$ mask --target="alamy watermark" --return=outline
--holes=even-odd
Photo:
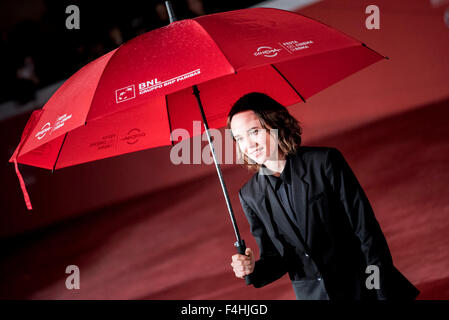
[[[73,29],[80,29],[80,11],[78,6],[76,5],[70,5],[66,7],[65,13],[70,15],[66,18],[65,24],[66,28],[70,30]]]
[[[365,25],[368,30],[376,29],[380,29],[380,11],[378,6],[376,5],[370,5],[366,7],[365,12],[367,14],[371,14],[366,18],[365,22]]]
[[[182,140],[172,147],[170,153],[170,160],[174,165],[185,164],[213,164],[214,162],[212,151],[209,144],[202,147],[202,141],[208,141],[206,130],[201,135],[201,121],[193,121],[193,139],[190,141],[190,135],[188,130],[181,128],[176,129],[171,132],[171,137],[174,141],[178,141],[180,137]],[[234,141],[231,130],[226,128],[223,136],[220,130],[213,128],[208,129],[210,135],[217,163],[222,164],[243,164],[243,151],[240,151],[237,141],[234,148]],[[278,135],[278,129],[258,129],[264,130],[274,138],[269,141],[275,145],[273,146],[266,145],[261,147],[273,149],[273,152],[269,155],[271,160],[275,161],[279,160]],[[253,164],[257,162],[247,156],[248,163]],[[234,154],[236,154],[236,159],[234,162]]]
[[[70,274],[66,279],[65,284],[66,288],[70,290],[76,289],[80,289],[80,271],[78,266],[74,265],[69,265],[68,267],[67,265],[65,272],[66,274]]]
[[[369,274],[365,282],[367,289],[380,289],[380,274],[379,267],[376,265],[368,265],[365,271],[365,273]]]

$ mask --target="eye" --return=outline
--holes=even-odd
[[[255,129],[250,133],[256,135],[258,134],[258,130],[256,129]]]

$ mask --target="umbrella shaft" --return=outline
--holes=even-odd
[[[174,13],[171,3],[171,1],[165,1],[166,8],[169,16],[170,23],[177,21],[177,20]]]
[[[239,231],[237,225],[227,191],[220,167],[217,160],[213,145],[211,139],[207,122],[199,95],[199,91],[197,85],[193,85],[193,93],[195,94],[200,110],[204,125],[208,141],[213,157],[216,168],[225,198],[227,206],[236,236],[237,242],[241,242]]]

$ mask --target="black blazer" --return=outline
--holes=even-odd
[[[414,299],[420,293],[394,266],[387,242],[376,219],[371,206],[360,184],[341,153],[336,148],[322,147],[300,146],[295,155],[290,155],[289,167],[291,171],[294,210],[297,215],[299,230],[295,230],[282,212],[282,208],[266,176],[261,174],[264,169],[259,170],[239,191],[239,198],[244,212],[249,222],[251,231],[259,247],[260,259],[256,261],[254,271],[249,276],[254,287],[258,288],[267,285],[288,273],[298,299]],[[376,265],[379,269],[380,288],[367,289],[365,282],[372,272],[366,273],[367,265]],[[316,272],[312,277],[309,273],[314,267]]]

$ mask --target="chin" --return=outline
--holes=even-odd
[[[266,159],[266,157],[261,157],[259,158],[255,160],[254,160],[257,164],[261,165],[265,163]]]
[[[264,159],[260,158],[259,159],[251,157],[248,156],[248,159],[251,160],[252,163],[261,165],[264,161]]]

